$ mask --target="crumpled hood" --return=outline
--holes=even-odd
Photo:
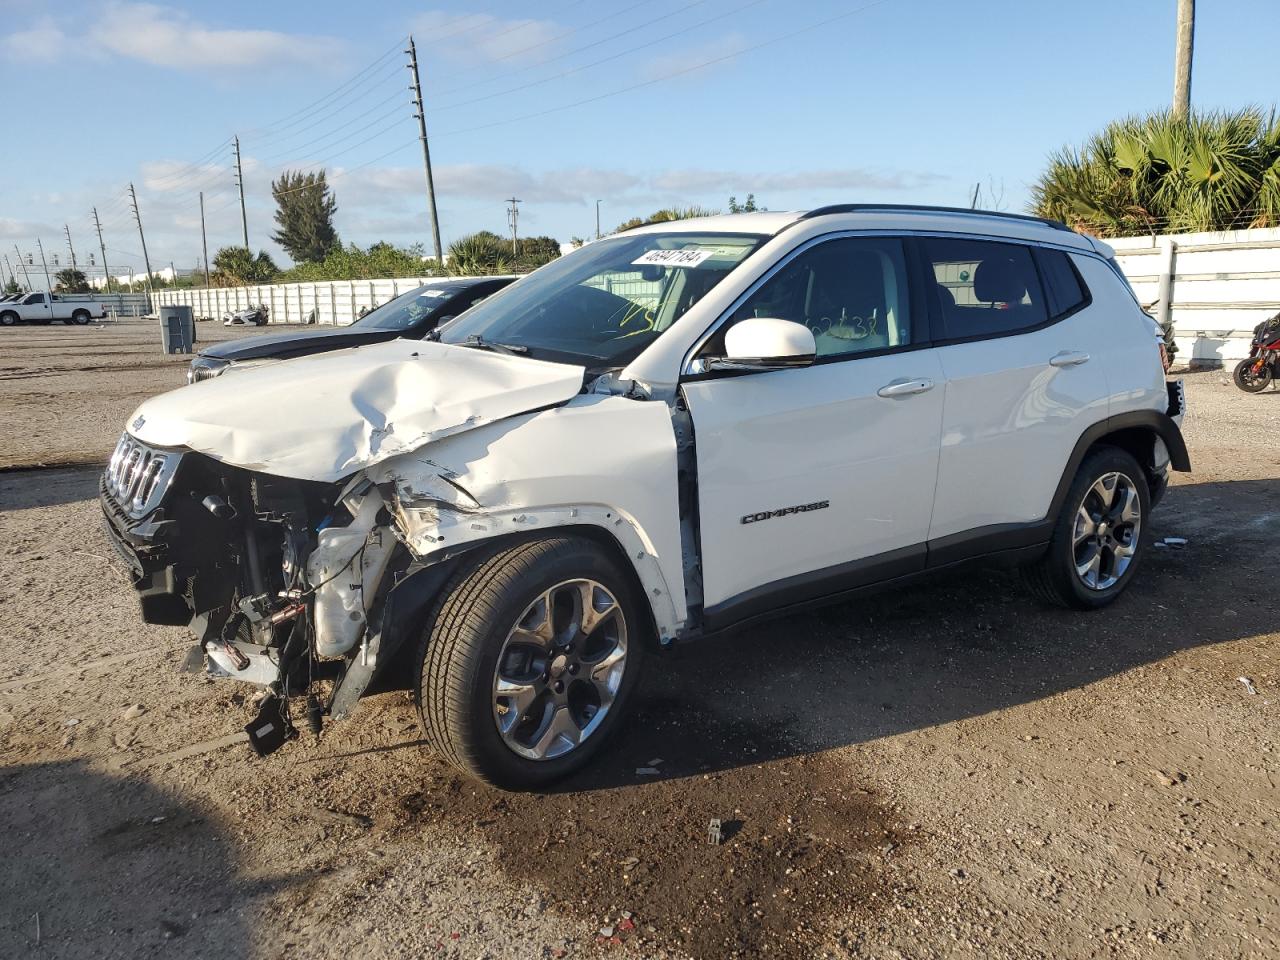
[[[445,344],[399,340],[286,361],[192,384],[146,401],[131,415],[127,430],[143,443],[165,447],[187,447],[238,467],[301,479],[332,482],[385,459],[414,450],[434,440],[515,415],[567,401],[581,391],[585,368]]]

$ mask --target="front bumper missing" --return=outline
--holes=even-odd
[[[171,525],[159,510],[141,520],[132,520],[111,495],[104,477],[100,482],[100,505],[102,509],[104,534],[116,553],[129,569],[131,582],[138,594],[144,621],[148,623],[181,626],[190,623],[191,611],[184,594],[185,581],[174,564],[168,561],[168,545],[165,538]]]

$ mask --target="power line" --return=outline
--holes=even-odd
[[[744,11],[770,0],[750,0],[740,7],[703,20],[690,26],[664,35],[647,42],[583,65],[571,68],[551,76],[481,96],[435,108],[436,113],[471,105],[545,84],[621,58],[680,36],[727,17],[740,15]],[[705,0],[696,0],[690,6],[695,5]]]
[[[399,50],[405,38],[401,37],[387,50],[371,63],[324,96],[301,108],[297,111],[269,124],[268,128],[277,128],[284,124],[291,119],[296,119],[302,114],[330,100],[365,74],[376,67]],[[255,133],[261,131],[250,131]]]
[[[399,63],[389,63],[388,67],[393,68],[368,79],[353,89],[318,112],[297,120],[311,119],[311,122],[299,128],[296,123],[253,137],[254,143],[272,143],[276,141],[288,141],[321,125],[332,122],[333,118],[359,106],[362,100],[376,92],[381,84],[388,83],[399,76]],[[296,127],[293,131],[287,133],[289,127]],[[356,95],[347,100],[352,93]]]
[[[507,118],[471,127],[446,132],[444,136],[455,136],[492,128],[515,122],[538,118],[579,106],[597,102],[640,89],[720,63],[829,25],[887,2],[889,0],[874,0],[854,9],[744,48],[734,52],[705,60],[691,66],[671,71],[654,78],[590,97],[527,114]]]
[[[355,118],[347,123],[330,131],[330,133],[260,161],[269,165],[291,156],[296,156],[303,151],[330,139],[332,135],[361,120],[366,119],[367,114]],[[326,149],[344,141],[373,126],[395,113],[400,113],[404,104],[404,94],[403,90],[398,90],[393,95],[380,103],[375,109],[380,108],[393,100],[401,101],[391,111],[387,111],[354,132],[327,145]]]
[[[434,92],[438,95],[446,95],[486,85],[501,79],[518,75],[567,58],[635,32],[644,27],[629,27],[624,30],[541,61],[535,64],[500,73],[484,79],[441,89]],[[684,13],[694,7],[701,5],[707,0],[692,0],[681,8],[680,13]],[[728,16],[741,11],[736,8],[723,15]]]
[[[196,160],[188,163],[179,161],[180,166],[186,167],[198,171],[215,156],[223,151],[231,138],[227,138],[218,144],[213,150]],[[155,178],[152,182],[162,182],[170,180],[180,180],[192,174],[174,172]]]
[[[385,61],[399,50],[405,38],[401,38],[395,45],[371,64],[356,74],[326,96],[316,101],[292,115],[250,132],[257,139],[265,140],[277,137],[298,124],[315,116],[345,97],[355,89],[365,86],[368,80],[367,73],[381,67]]]
[[[556,42],[577,32],[588,29],[631,12],[641,7],[651,7],[651,0],[642,0],[639,2],[585,24],[575,27],[526,47],[515,50],[493,58],[493,62],[505,61]],[[462,74],[472,73],[481,67],[474,67],[454,72],[455,76]]]

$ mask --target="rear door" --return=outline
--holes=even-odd
[[[984,538],[994,534],[993,547],[1015,546],[1019,529],[1026,529],[1029,542],[1041,539],[1050,504],[1074,447],[1087,427],[1108,416],[1108,386],[1098,349],[1106,340],[1096,328],[1098,318],[1088,311],[1088,293],[1066,252],[1014,242],[948,237],[920,237],[917,242],[935,286],[938,354],[946,381],[938,486],[930,534],[932,563],[944,563],[980,549]]]
[[[747,295],[698,355],[723,355],[723,332],[736,320],[756,315],[806,323],[816,336],[817,359],[805,368],[741,374],[701,374],[686,379],[681,388],[694,425],[705,617],[711,629],[775,607],[922,569],[937,469],[943,401],[942,371],[917,302],[922,291],[900,238],[843,236],[808,245],[782,263]]]

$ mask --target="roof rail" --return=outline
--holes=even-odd
[[[832,214],[864,212],[901,212],[957,214],[1007,219],[1032,222],[1056,229],[1073,232],[1065,223],[1032,215],[1006,212],[943,206],[883,203],[851,203],[825,206],[811,210],[801,216],[801,220]]]

